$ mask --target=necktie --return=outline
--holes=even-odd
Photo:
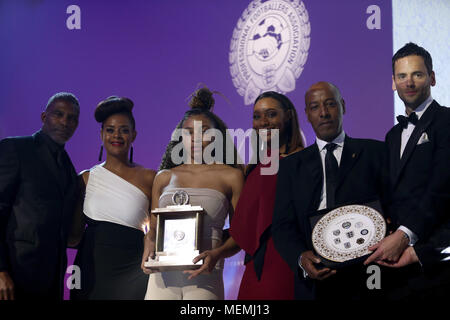
[[[401,115],[397,116],[397,119],[398,121],[401,125],[403,129],[406,129],[408,125],[408,121],[409,122],[415,125],[417,124],[418,120],[417,114],[414,112],[412,112],[408,117]]]
[[[335,192],[337,181],[338,168],[338,164],[336,159],[332,151],[338,146],[334,143],[328,143],[325,147],[327,151],[325,158],[325,163],[326,185],[326,196],[327,208],[335,207]]]

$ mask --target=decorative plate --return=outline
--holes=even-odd
[[[386,233],[386,224],[382,215],[377,211],[370,207],[362,205],[349,205],[334,209],[323,216],[313,228],[312,237],[313,246],[316,252],[325,259],[335,262],[344,262],[364,256],[371,253],[368,248],[383,239]]]

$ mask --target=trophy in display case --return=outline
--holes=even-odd
[[[163,208],[157,208],[151,212],[157,215],[155,259],[150,258],[144,264],[146,268],[153,269],[159,271],[166,271],[196,269],[200,267],[202,262],[193,263],[193,259],[200,254],[202,222],[202,217],[204,213],[204,209],[200,206],[192,206],[188,204],[189,200],[189,196],[186,191],[180,190],[174,193],[172,197],[173,204]]]
[[[386,223],[381,213],[381,207],[378,201],[363,205],[348,205],[328,210],[321,210],[322,214],[315,216],[310,219],[313,228],[312,233],[312,242],[314,249],[321,259],[322,264],[327,267],[336,268],[340,268],[362,262],[366,257],[372,253],[368,248],[374,245],[384,238],[386,233]]]

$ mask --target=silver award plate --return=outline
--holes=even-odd
[[[371,253],[368,248],[383,239],[386,233],[386,224],[382,215],[376,210],[370,207],[362,205],[349,205],[334,209],[323,216],[314,227],[312,233],[312,243],[315,250],[321,257],[333,262],[341,263],[362,257]]]
[[[188,250],[195,250],[196,245],[195,242],[195,238],[196,218],[186,218],[184,219],[169,219],[165,221],[164,227],[164,231],[163,252],[182,252]]]

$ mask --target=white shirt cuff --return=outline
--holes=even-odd
[[[303,275],[305,279],[308,277],[308,274],[301,264],[301,256],[302,256],[301,254],[298,260],[298,264],[302,271],[303,271]]]
[[[418,240],[418,238],[416,234],[406,227],[402,225],[397,229],[403,231],[409,238],[409,246],[414,246],[415,244]]]

